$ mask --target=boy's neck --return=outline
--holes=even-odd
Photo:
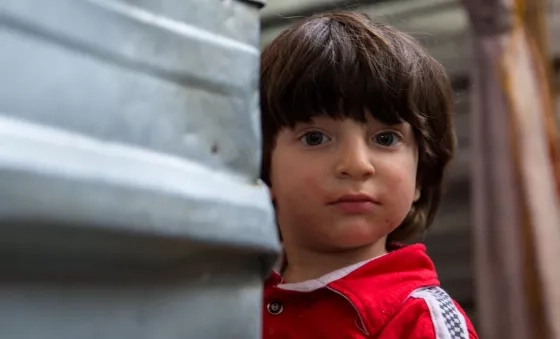
[[[286,248],[286,256],[287,264],[282,274],[284,283],[295,283],[318,278],[324,275],[342,268],[364,261],[375,258],[387,253],[385,243],[387,239],[384,238],[376,243],[361,247],[348,250],[336,251],[316,251],[304,249],[296,249]]]

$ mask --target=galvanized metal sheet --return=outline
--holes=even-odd
[[[107,140],[132,144],[201,161],[215,167],[241,171],[257,168],[259,152],[253,152],[259,140],[257,119],[258,111],[257,77],[259,49],[255,46],[135,7],[116,1],[87,1],[57,0],[41,2],[13,0],[0,2],[0,18],[3,28],[0,32],[0,44],[5,47],[0,55],[3,78],[11,80],[0,88],[0,110],[5,114],[71,130]],[[231,16],[230,21],[252,21],[255,35],[258,21],[256,9],[233,2],[229,6],[236,5],[244,16]],[[219,13],[220,1],[211,1],[205,6]],[[66,112],[74,112],[71,120]],[[22,93],[29,99],[21,100]]]
[[[260,338],[261,283],[280,249],[266,187],[257,181],[260,157],[260,140],[258,114],[258,6],[249,2],[208,0],[180,1],[53,0],[48,2],[9,0],[0,2],[0,180],[0,323],[0,338],[224,338]]]

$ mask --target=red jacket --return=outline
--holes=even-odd
[[[264,295],[263,318],[263,339],[288,339],[292,338],[311,339],[339,339],[362,338],[397,339],[473,339],[478,338],[472,325],[462,309],[440,287],[433,263],[427,255],[425,246],[419,244],[404,247],[391,252],[381,257],[353,265],[328,274],[318,279],[295,284],[281,284],[281,277],[275,273],[266,281]]]

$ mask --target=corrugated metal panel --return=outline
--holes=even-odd
[[[0,237],[0,338],[19,338],[256,338],[260,337],[261,282],[279,250],[273,215],[266,188],[257,182],[260,157],[260,142],[258,114],[259,1],[179,1],[53,0],[49,1],[11,0],[0,2]]]

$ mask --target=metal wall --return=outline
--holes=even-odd
[[[260,158],[258,91],[259,26],[258,8],[263,5],[260,1],[180,0],[53,0],[49,1],[5,0],[0,3],[0,339],[45,338],[135,338],[260,338],[261,285],[279,250],[272,209],[266,188],[257,182]]]

